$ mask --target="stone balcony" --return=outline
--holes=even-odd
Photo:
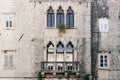
[[[80,71],[79,66],[79,62],[41,62],[41,66],[42,72],[47,73],[63,73],[69,71],[71,71],[73,73],[79,73],[79,69]]]

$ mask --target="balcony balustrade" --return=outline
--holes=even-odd
[[[70,71],[74,73],[79,72],[79,62],[42,62],[41,65],[42,71],[46,73],[62,73],[66,71]]]

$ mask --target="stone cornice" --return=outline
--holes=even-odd
[[[38,3],[45,2],[50,2],[57,1],[62,2],[60,1],[67,2],[75,2],[84,3],[88,3],[92,1],[90,0],[30,0],[30,2],[40,2]]]

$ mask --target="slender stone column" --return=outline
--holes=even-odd
[[[57,13],[55,13],[54,16],[54,28],[56,28],[57,27],[56,22],[56,17]]]
[[[66,62],[66,46],[64,49],[64,62]],[[66,63],[64,63],[64,68],[66,71]]]
[[[57,58],[56,51],[56,46],[54,45],[55,46],[54,49],[54,62],[56,62],[57,62]],[[54,63],[54,67],[53,70],[56,70],[56,64]]]

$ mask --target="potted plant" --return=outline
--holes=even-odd
[[[71,76],[73,72],[68,70],[66,72],[65,70],[65,75],[68,79],[69,80],[70,76],[70,74]]]
[[[84,80],[91,80],[89,79],[90,75],[90,74],[87,74],[84,76]]]
[[[69,29],[70,29],[70,27],[63,24],[61,24],[57,26],[58,31],[59,30],[58,34],[61,36],[62,36],[62,34],[66,33],[66,30]]]
[[[42,76],[41,72],[38,72],[38,80],[42,80]]]

